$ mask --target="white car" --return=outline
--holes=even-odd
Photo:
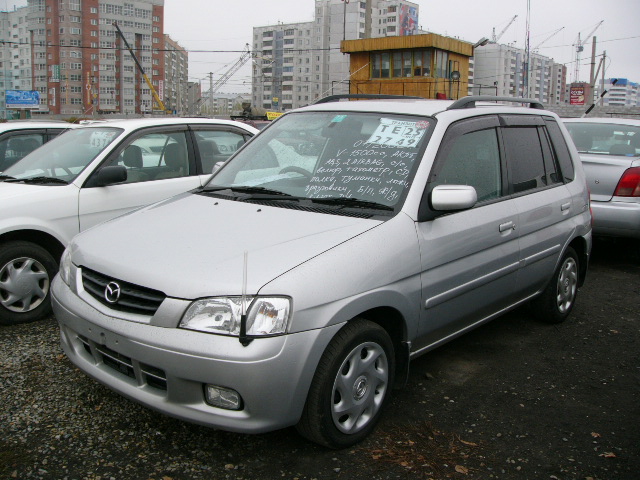
[[[65,247],[78,232],[134,209],[201,186],[210,176],[216,164],[225,161],[259,131],[243,123],[223,120],[170,118],[166,119],[144,119],[97,122],[75,128],[46,144],[0,173],[0,308],[0,324],[10,325],[40,319],[50,312],[49,288],[51,280],[57,271],[60,257]]]
[[[42,120],[20,120],[0,123],[0,172],[8,168],[34,150],[55,137],[71,128],[76,128],[77,124],[72,124],[64,121]]]

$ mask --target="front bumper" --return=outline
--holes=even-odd
[[[593,233],[597,235],[605,235],[640,239],[640,203],[635,201],[617,201],[615,198],[607,202],[590,201],[593,214]]]
[[[236,337],[228,337],[128,321],[106,315],[82,300],[57,275],[52,285],[52,301],[55,314],[60,326],[62,348],[71,361],[84,372],[125,397],[166,414],[191,422],[225,430],[244,433],[259,433],[295,425],[300,418],[315,369],[324,350],[341,325],[275,337],[256,339],[247,347],[243,347]],[[204,387],[205,383],[236,390],[243,398],[243,408],[237,412],[211,406],[205,402]]]

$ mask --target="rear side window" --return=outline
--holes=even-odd
[[[503,136],[505,143],[505,148],[511,172],[511,182],[513,186],[513,193],[518,193],[533,189],[545,187],[547,184],[543,153],[540,141],[537,127],[533,126],[525,126],[521,127],[511,127],[503,129]]]

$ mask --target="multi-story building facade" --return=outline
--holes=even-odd
[[[34,88],[40,91],[42,111],[53,114],[67,114],[84,115],[94,113],[151,113],[153,103],[151,91],[121,38],[117,35],[114,23],[118,24],[157,92],[160,88],[160,83],[165,77],[164,37],[163,32],[164,0],[28,0],[29,13],[28,17],[32,38],[33,74]]]
[[[532,52],[529,56],[528,65],[528,77],[526,65],[527,61],[525,51],[514,46],[494,43],[489,43],[483,46],[476,47],[474,52],[472,93],[481,95],[516,96],[522,96],[536,99],[546,104],[557,104],[563,102],[566,83],[566,66],[555,63],[552,59]]]
[[[161,99],[164,103],[166,108],[181,115],[188,113],[189,104],[188,101],[188,52],[175,41],[165,34],[164,36],[165,58],[165,78],[161,85],[160,91],[162,95]]]
[[[614,78],[604,79],[604,85],[601,79],[599,92],[606,90],[607,94],[602,98],[602,104],[608,106],[640,106],[640,84],[632,82],[625,78],[621,78],[615,79],[616,81],[615,85],[613,84]]]
[[[287,110],[308,104],[327,94],[349,93],[349,56],[340,52],[340,43],[345,40],[390,36],[411,35],[417,33],[419,8],[417,4],[401,0],[367,0],[346,2],[341,0],[316,0],[314,21],[309,22],[272,25],[254,28],[253,47],[255,54],[253,70],[252,99],[254,105],[273,110]]]
[[[32,60],[30,40],[30,32],[28,24],[28,7],[21,7],[9,12],[0,12],[0,59],[0,119],[9,119],[13,117],[12,112],[6,110],[5,95],[6,90],[32,90]]]

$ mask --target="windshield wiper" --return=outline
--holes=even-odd
[[[16,178],[8,175],[6,175],[0,174],[0,179],[1,181],[12,180]]]
[[[297,197],[281,191],[257,186],[230,186],[226,187],[217,187],[203,188],[202,192],[217,192],[227,190],[229,190],[235,193],[244,193],[249,195],[251,199],[261,200],[272,199],[279,200],[277,199],[288,200],[299,200],[306,199],[306,197]]]
[[[395,207],[393,207],[376,202],[369,201],[351,197],[349,198],[342,198],[316,198],[310,199],[315,203],[319,203],[323,204],[357,208],[368,208],[389,211],[393,211]]]
[[[43,176],[36,176],[38,177],[22,178],[13,178],[5,180],[5,182],[17,183],[22,182],[28,184],[60,184],[67,185],[70,183],[67,181],[59,178]]]

